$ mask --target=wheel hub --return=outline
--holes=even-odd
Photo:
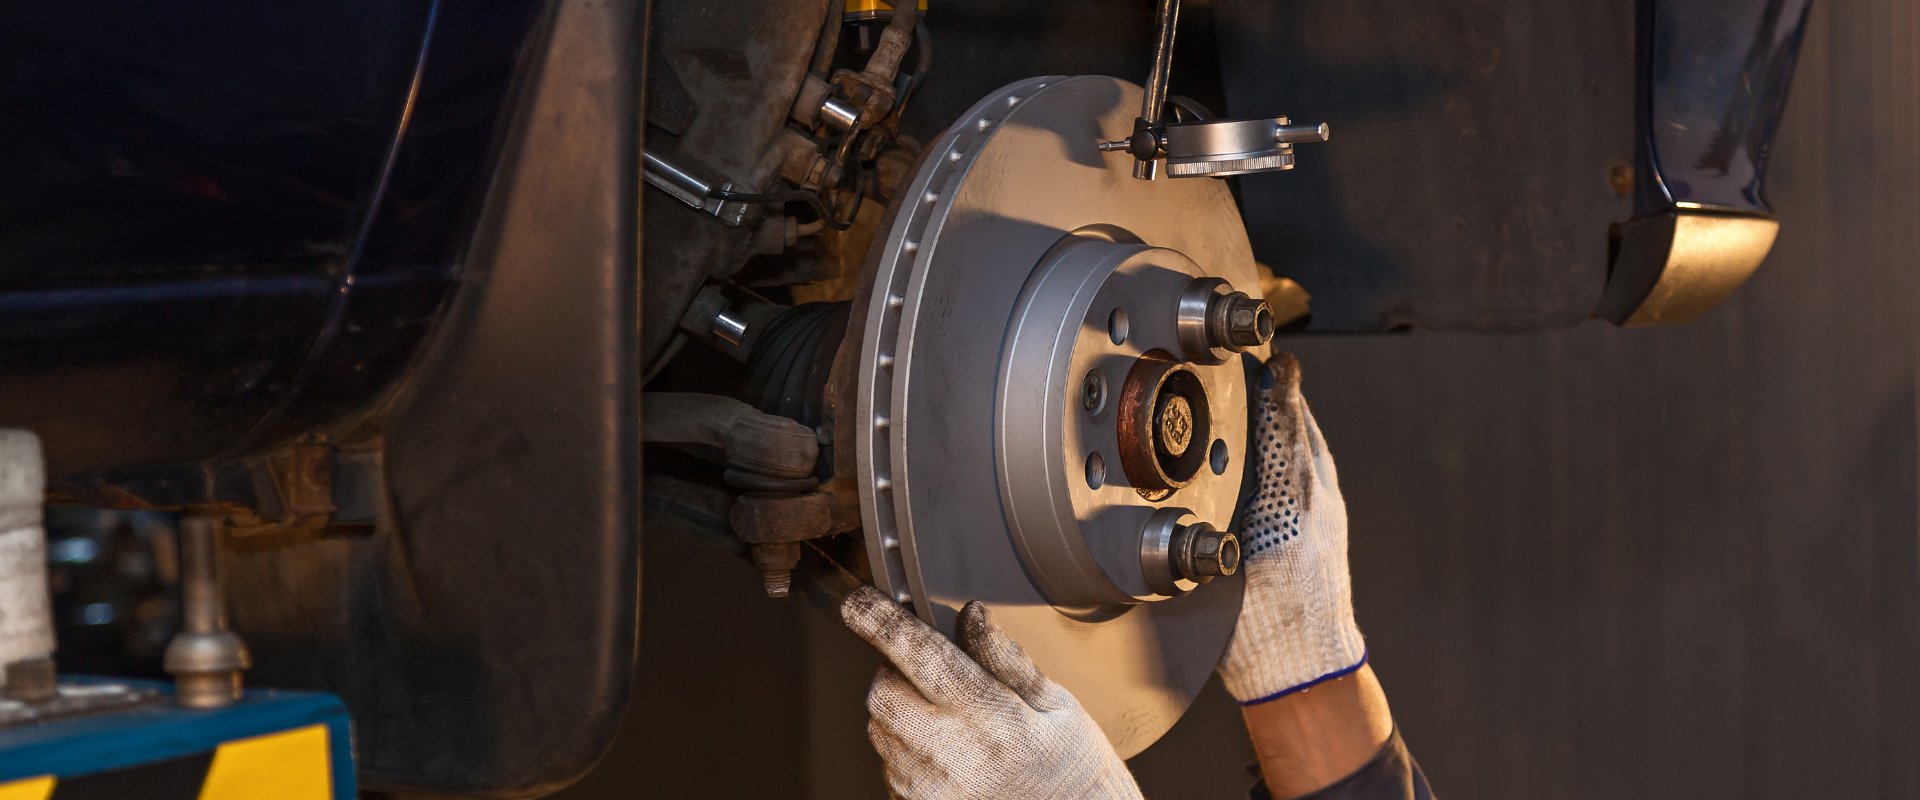
[[[1129,130],[1142,90],[1112,78],[1032,78],[985,98],[930,148],[871,267],[854,411],[864,527],[875,584],[949,635],[959,608],[980,599],[1047,674],[1074,693],[1124,758],[1145,749],[1176,721],[1210,674],[1232,632],[1241,600],[1237,540],[1228,532],[1244,477],[1248,398],[1243,359],[1265,313],[1244,228],[1226,187],[1214,180],[1140,181],[1129,178],[1130,160],[1103,157],[1097,143]]]

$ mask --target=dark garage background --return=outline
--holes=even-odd
[[[1916,548],[1915,268],[1920,267],[1920,11],[1911,0],[1823,0],[1815,6],[1770,179],[1783,230],[1768,263],[1724,305],[1688,327],[1626,331],[1595,323],[1548,335],[1493,336],[1424,334],[1286,340],[1306,365],[1307,391],[1338,459],[1352,517],[1352,555],[1358,616],[1404,733],[1443,798],[1920,798],[1920,549]],[[646,541],[643,658],[628,727],[611,755],[565,798],[881,798],[877,759],[864,740],[864,692],[877,661],[835,623],[799,603],[760,600],[754,571],[704,544],[649,530]],[[1133,763],[1150,798],[1243,797],[1251,755],[1230,700],[1214,685],[1173,733]]]

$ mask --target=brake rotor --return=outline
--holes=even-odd
[[[1181,572],[1192,532],[1227,528],[1243,486],[1248,396],[1242,357],[1265,356],[1264,345],[1244,356],[1209,346],[1192,309],[1216,292],[1260,293],[1247,234],[1225,184],[1205,179],[1140,181],[1130,177],[1131,159],[1098,151],[1099,142],[1129,135],[1143,95],[1139,86],[1106,77],[1044,77],[1011,84],[982,100],[931,146],[873,260],[858,376],[856,444],[867,547],[876,585],[950,636],[958,609],[977,598],[1049,676],[1071,690],[1125,758],[1157,740],[1183,713],[1217,664],[1237,619],[1244,585],[1238,576],[1210,579]]]

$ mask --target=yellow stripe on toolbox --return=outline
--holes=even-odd
[[[332,791],[327,728],[323,723],[281,732],[223,743],[217,749],[199,795],[199,800],[331,800]],[[14,800],[1,795],[0,800]]]
[[[51,794],[56,783],[55,776],[47,775],[0,783],[0,800],[46,800]]]

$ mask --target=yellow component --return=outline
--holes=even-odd
[[[1289,278],[1275,276],[1271,268],[1263,263],[1255,262],[1261,294],[1267,302],[1274,317],[1274,323],[1276,327],[1285,325],[1309,314],[1311,297],[1298,283]]]
[[[56,783],[55,776],[47,775],[0,783],[0,800],[47,800],[51,795]]]
[[[1780,227],[1777,220],[1743,216],[1738,217],[1680,212],[1666,215],[1665,224],[1673,226],[1665,241],[1665,263],[1653,287],[1621,327],[1674,325],[1688,322],[1710,310],[1743,284],[1754,272],[1768,254]]]
[[[323,723],[278,733],[226,742],[217,748],[198,800],[331,800],[332,790],[327,728]]]
[[[879,11],[892,11],[893,4],[882,0],[845,0],[844,13],[848,15],[853,15],[857,14],[870,16]],[[920,11],[927,11],[927,0],[919,0],[918,7]]]

